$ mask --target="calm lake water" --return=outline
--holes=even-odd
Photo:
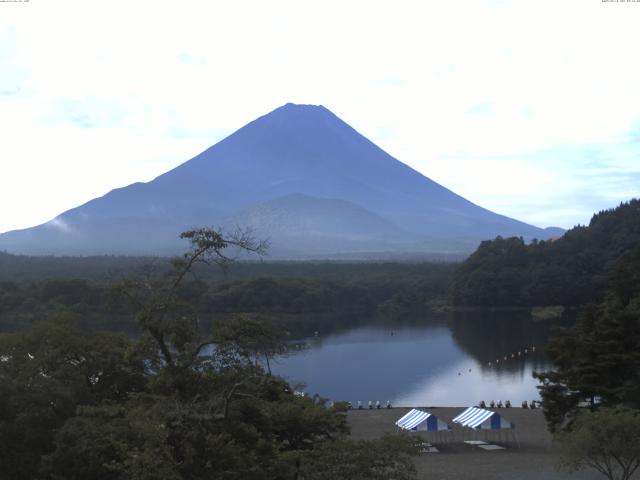
[[[312,395],[316,393],[325,398],[350,401],[356,406],[359,400],[366,406],[369,400],[391,401],[394,406],[463,406],[476,404],[481,400],[509,400],[517,407],[524,400],[540,399],[532,372],[545,370],[549,365],[544,355],[544,349],[550,329],[549,325],[533,322],[525,315],[498,313],[475,313],[417,318],[410,322],[398,323],[372,323],[329,334],[318,332],[318,336],[306,339],[310,348],[278,360],[273,371],[288,379],[291,384],[303,383],[305,393]]]

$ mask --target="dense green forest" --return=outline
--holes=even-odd
[[[554,370],[538,374],[538,378],[542,381],[541,394],[544,401],[545,414],[552,430],[565,426],[573,420],[581,403],[587,401],[593,406],[616,406],[621,405],[640,409],[640,246],[631,252],[624,256],[610,275],[604,300],[599,304],[589,306],[583,310],[577,322],[570,328],[559,329],[550,342],[547,352],[554,365]]]
[[[225,271],[197,266],[181,284],[177,296],[197,313],[204,324],[210,323],[213,318],[232,313],[260,313],[288,323],[288,327],[303,333],[318,328],[318,322],[350,321],[380,313],[393,317],[447,303],[448,283],[455,265],[440,263],[406,264],[400,263],[287,263],[237,262]],[[125,330],[133,326],[125,303],[112,286],[127,278],[142,279],[168,273],[171,268],[170,260],[161,258],[93,257],[28,257],[0,254],[0,330],[10,330],[30,325],[33,321],[45,318],[59,311],[74,313],[84,327],[98,329]]]
[[[578,226],[568,231],[560,239],[545,241],[534,241],[527,245],[521,238],[499,238],[482,242],[478,249],[456,271],[452,282],[451,297],[455,305],[496,306],[537,306],[552,305],[579,306],[604,299],[608,277],[624,256],[640,243],[640,200],[634,199],[613,209],[600,212],[593,216],[588,226]]]
[[[298,323],[311,315],[342,313],[351,317],[379,313],[398,316],[444,305],[498,307],[560,305],[575,307],[603,300],[608,276],[623,256],[640,242],[640,201],[633,200],[616,208],[595,214],[588,227],[576,227],[555,241],[534,241],[527,245],[521,238],[499,238],[484,242],[463,264],[437,263],[246,262],[238,262],[226,271],[195,266],[191,275],[181,286],[179,297],[200,314],[204,323],[220,314],[244,312],[267,314]],[[105,256],[97,257],[29,257],[0,253],[0,324],[5,331],[27,325],[60,310],[77,313],[85,325],[117,329],[124,328],[127,316],[122,301],[115,296],[110,286],[124,278],[149,276],[168,272],[172,266],[166,258]]]
[[[391,276],[396,277],[401,275],[416,279],[433,268],[448,268],[453,262],[428,261],[420,262],[413,261],[363,262],[333,261],[272,261],[266,256],[259,260],[237,260],[227,271],[196,266],[192,274],[205,281],[218,281],[241,280],[265,276],[328,280],[355,281]],[[16,255],[0,251],[0,281],[35,281],[47,279],[69,278],[87,280],[93,283],[110,283],[119,278],[145,272],[159,273],[168,271],[171,267],[169,257],[137,257],[108,255],[79,257],[61,256],[34,256]]]

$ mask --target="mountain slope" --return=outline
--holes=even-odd
[[[230,230],[236,225],[251,229],[257,237],[271,239],[270,256],[303,256],[326,255],[336,252],[374,252],[405,251],[412,248],[420,241],[420,237],[405,231],[381,217],[353,203],[335,199],[323,199],[301,194],[290,194],[252,207],[224,220],[223,225]]]
[[[220,225],[235,217],[239,219],[259,205],[294,194],[321,199],[340,200],[360,208],[358,215],[373,215],[407,233],[408,242],[386,242],[391,251],[442,251],[442,245],[454,245],[457,251],[472,251],[480,240],[498,235],[546,238],[550,235],[542,229],[493,213],[466,200],[393,158],[322,106],[288,104],[250,123],[191,160],[147,183],[137,183],[117,190],[64,213],[45,225],[0,235],[0,248],[23,253],[168,253],[181,248],[176,238],[180,231],[195,225]],[[324,252],[360,251],[372,247],[364,237],[360,244],[346,241],[354,234],[347,227],[355,224],[349,220],[331,245],[317,246]],[[284,231],[275,218],[265,218],[260,221],[271,226],[274,233]],[[367,237],[388,237],[390,230],[386,227],[378,232],[368,231]],[[312,209],[306,212],[298,208],[296,216],[317,215]],[[283,251],[297,246],[286,242],[283,233]],[[318,242],[325,232],[315,231]],[[263,215],[274,214],[263,209]]]

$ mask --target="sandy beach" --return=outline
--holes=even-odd
[[[516,425],[517,444],[511,434],[490,432],[487,438],[483,432],[474,432],[454,426],[451,420],[466,407],[418,407],[434,414],[454,428],[452,432],[439,434],[439,442],[432,434],[418,433],[438,448],[441,453],[430,453],[422,454],[415,459],[419,479],[438,479],[505,480],[509,479],[536,480],[540,479],[561,480],[581,479],[588,480],[603,478],[595,471],[586,470],[572,474],[557,471],[555,467],[558,459],[551,437],[547,430],[542,411],[517,408],[503,409],[496,410],[505,418]],[[353,439],[370,439],[398,431],[394,422],[411,409],[408,408],[394,408],[377,410],[353,410],[347,413]],[[482,439],[506,448],[505,450],[485,451],[463,443],[463,439]]]

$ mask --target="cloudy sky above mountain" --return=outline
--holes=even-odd
[[[304,1],[150,1],[122,2],[25,0],[0,2],[0,224],[0,232],[35,225],[114,188],[152,178],[185,161],[253,119],[287,102],[322,104],[395,157],[448,188],[489,209],[541,226],[567,226],[588,222],[592,213],[640,194],[640,64],[636,61],[640,35],[640,2],[607,2],[600,0],[458,0],[454,2]]]

